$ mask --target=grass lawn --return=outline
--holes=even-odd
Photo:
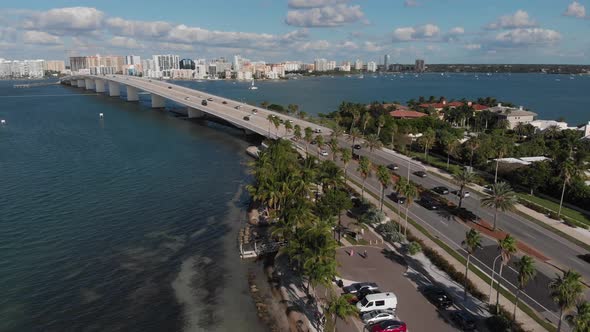
[[[518,196],[523,199],[524,199],[553,211],[556,213],[559,209],[559,204],[552,201],[535,196],[531,196],[530,194],[518,193]],[[578,211],[568,208],[564,206],[562,209],[562,215],[573,220],[586,225],[590,226],[590,217]]]

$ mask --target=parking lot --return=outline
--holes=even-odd
[[[406,323],[409,331],[458,331],[457,329],[445,322],[434,305],[429,302],[418,290],[415,285],[405,276],[406,268],[403,264],[403,259],[393,252],[379,248],[367,246],[355,246],[337,249],[337,259],[339,263],[338,272],[343,279],[354,281],[364,281],[377,282],[382,292],[390,291],[396,294],[398,299],[397,316]],[[363,331],[363,325],[359,318],[349,320],[348,324],[339,320],[337,324],[337,331]],[[366,249],[368,257],[364,258],[357,253],[363,253]],[[354,251],[353,257],[349,254],[351,247]]]

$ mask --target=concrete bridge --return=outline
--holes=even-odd
[[[140,90],[151,94],[151,108],[164,108],[166,99],[188,107],[182,112],[190,118],[198,118],[208,115],[222,119],[249,133],[256,133],[274,139],[291,136],[292,132],[288,133],[282,124],[278,129],[266,119],[270,113],[285,122],[290,121],[293,127],[298,124],[303,131],[307,126],[324,135],[332,133],[330,129],[298,118],[247,104],[241,102],[185,87],[161,80],[122,75],[74,75],[61,78],[61,83],[89,90],[94,90],[98,93],[107,93],[111,96],[116,97],[120,96],[122,87],[126,88],[126,101],[138,101]]]

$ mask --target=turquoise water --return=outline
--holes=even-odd
[[[138,104],[104,96],[83,96],[81,90],[58,86],[28,89],[12,89],[10,82],[0,82],[0,118],[8,121],[0,130],[0,331],[172,331],[227,330],[242,326],[254,331],[261,328],[247,291],[245,273],[236,251],[236,229],[243,214],[247,197],[240,191],[247,180],[244,151],[248,144],[239,131],[219,126],[193,123],[176,118],[169,113],[148,109],[146,101]],[[63,93],[64,97],[6,97],[17,95],[33,96]],[[104,120],[99,120],[98,113],[104,113]],[[232,311],[232,320],[224,319]]]
[[[259,103],[264,100],[285,105],[291,103],[298,104],[309,114],[326,113],[336,110],[341,101],[347,101],[367,103],[374,101],[396,101],[405,102],[412,98],[416,99],[420,96],[443,96],[449,99],[474,98],[491,96],[497,99],[523,106],[537,113],[539,119],[556,119],[562,116],[573,126],[590,121],[590,76],[576,76],[571,79],[569,75],[519,74],[494,74],[490,76],[479,74],[477,79],[474,74],[423,74],[416,77],[412,75],[382,75],[364,75],[364,80],[356,77],[324,77],[301,78],[297,80],[257,82],[258,90],[248,90],[249,82],[213,81],[200,83],[192,82],[181,82],[193,87],[237,99]]]
[[[248,179],[244,150],[250,144],[240,131],[215,124],[189,122],[162,111],[150,110],[148,95],[140,95],[141,103],[127,103],[123,99],[91,94],[79,89],[60,86],[12,89],[13,82],[0,81],[0,118],[8,122],[0,129],[0,331],[145,331],[262,330],[248,294],[245,272],[248,267],[237,257],[236,232],[244,213],[247,197],[242,190]],[[335,110],[341,101],[406,100],[423,95],[445,96],[449,98],[491,96],[529,107],[543,118],[563,116],[573,124],[590,120],[589,105],[590,78],[548,75],[480,75],[479,81],[472,75],[430,75],[366,78],[322,77],[258,83],[259,90],[248,90],[249,82],[224,81],[179,83],[255,104],[265,100],[282,104],[295,103],[310,114]]]

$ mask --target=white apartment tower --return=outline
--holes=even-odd
[[[171,73],[171,70],[175,69],[179,69],[179,64],[180,60],[179,55],[172,55],[153,55],[155,70],[160,73],[158,76],[166,77],[170,77]]]

